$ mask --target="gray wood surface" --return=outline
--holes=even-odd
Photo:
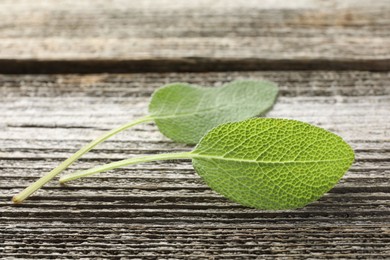
[[[277,1],[195,0],[191,1],[143,0],[122,1],[60,0],[51,1],[9,0],[0,2],[0,73],[45,73],[82,72],[213,71],[269,69],[296,70],[300,69],[377,70],[387,71],[390,67],[390,5],[388,0],[369,1],[365,0],[332,1]]]
[[[390,99],[389,72],[373,72],[276,71],[272,72],[176,73],[72,75],[0,75],[0,199],[0,256],[14,258],[150,258],[181,259],[306,258],[344,258],[384,259],[390,257],[390,133],[389,121]],[[168,82],[182,81],[212,86],[216,86],[237,78],[272,79],[280,84],[280,95],[274,108],[266,116],[298,119],[318,125],[336,133],[346,139],[356,151],[356,162],[336,187],[318,201],[302,209],[279,211],[263,211],[246,208],[228,201],[208,188],[196,174],[188,161],[175,161],[148,163],[109,172],[75,182],[63,187],[53,181],[23,204],[15,206],[10,203],[11,196],[60,162],[81,146],[106,130],[146,114],[149,97],[153,90]],[[192,149],[188,146],[175,144],[163,137],[153,124],[143,124],[110,139],[70,167],[68,172],[139,155]]]
[[[77,0],[2,0],[0,4],[0,259],[317,259],[390,259],[390,2],[386,0],[297,0],[293,1],[177,0]],[[323,127],[343,137],[356,151],[356,161],[337,186],[318,201],[298,210],[266,211],[250,209],[228,201],[208,188],[194,171],[189,160],[147,163],[108,172],[61,186],[54,180],[21,205],[11,205],[12,196],[57,165],[84,144],[110,129],[146,114],[150,94],[163,84],[180,81],[214,87],[238,78],[268,79],[279,83],[280,93],[276,105],[266,116],[297,119]],[[66,172],[89,168],[101,164],[140,155],[190,150],[189,146],[176,144],[161,135],[153,123],[137,126],[110,139],[73,164]]]

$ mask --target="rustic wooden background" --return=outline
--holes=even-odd
[[[339,258],[390,259],[390,2],[385,0],[372,1],[354,0],[341,1],[299,0],[294,1],[176,0],[122,1],[62,0],[50,1],[2,0],[0,5],[0,256],[5,259],[26,258],[46,259],[51,258],[237,259],[270,258],[297,259]],[[189,161],[179,161],[148,163],[100,174],[62,187],[53,181],[23,204],[15,206],[10,203],[11,197],[40,176],[50,170],[84,144],[107,130],[146,114],[150,93],[163,84],[180,81],[212,86],[216,86],[238,78],[269,79],[280,84],[280,95],[274,108],[266,116],[298,119],[315,124],[338,134],[347,140],[356,151],[356,161],[340,183],[320,200],[299,210],[265,211],[246,208],[228,201],[208,188],[195,173]],[[192,149],[187,146],[175,144],[162,136],[153,124],[145,124],[120,134],[101,145],[69,168],[68,172],[138,155]]]

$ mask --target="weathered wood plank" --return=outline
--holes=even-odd
[[[158,0],[152,1],[97,1],[85,0],[76,2],[68,0],[38,1],[17,0],[19,1],[1,1],[0,9],[0,73],[81,72],[188,71],[277,69],[293,70],[300,69],[337,69],[390,70],[390,4],[387,0],[375,1],[360,0],[356,1],[269,1],[265,2],[247,1],[238,4],[233,0],[222,0],[210,2],[199,0],[190,2]]]
[[[231,225],[177,225],[173,226],[125,224],[119,225],[103,223],[96,225],[91,225],[87,223],[75,224],[73,228],[65,228],[60,224],[54,223],[42,226],[40,222],[33,222],[30,228],[21,227],[17,234],[25,234],[25,240],[20,240],[16,237],[8,235],[8,229],[13,227],[6,227],[9,243],[4,251],[11,256],[22,256],[30,258],[33,253],[35,257],[54,256],[49,253],[57,253],[56,258],[76,258],[83,254],[92,257],[141,257],[153,259],[157,256],[184,259],[204,259],[212,257],[220,258],[225,257],[229,259],[240,257],[248,258],[269,257],[298,258],[302,256],[316,258],[354,258],[358,257],[369,258],[387,258],[388,240],[381,226],[370,226],[369,230],[365,225],[323,225],[315,227],[303,226],[297,228],[290,224],[280,224],[276,226],[271,226],[266,224],[248,225],[236,224],[233,229]],[[13,249],[15,244],[24,242],[31,243],[27,248],[17,251]],[[42,244],[35,241],[53,241],[44,245],[49,249],[46,253],[41,250]],[[90,248],[82,250],[79,245],[86,241],[90,244]],[[343,234],[335,238],[329,235],[335,233]],[[377,255],[371,251],[378,251]],[[61,236],[64,232],[69,232]],[[301,234],[306,234],[306,238]],[[158,256],[154,252],[159,252]]]
[[[351,97],[372,96],[386,96],[390,94],[388,83],[390,72],[383,72],[377,73],[357,71],[338,72],[326,71],[307,71],[237,72],[231,72],[222,73],[156,73],[119,75],[115,74],[103,74],[87,75],[80,77],[73,75],[20,75],[16,76],[0,74],[1,85],[0,96],[6,100],[13,98],[30,97],[30,103],[34,104],[34,97],[51,97],[45,102],[56,102],[55,96],[62,99],[79,97],[84,99],[88,97],[101,97],[97,100],[105,100],[113,102],[111,98],[143,97],[147,99],[157,87],[173,82],[187,82],[207,86],[220,85],[235,79],[244,78],[266,79],[274,81],[279,84],[280,94],[284,97],[310,97],[314,100],[316,96],[323,97],[329,97],[329,102],[333,102],[337,98],[348,96],[350,101]],[[128,104],[128,109],[141,106],[137,99],[130,102],[125,100],[119,104],[123,105]],[[77,101],[73,106],[77,106]],[[35,104],[38,108],[40,104]]]
[[[293,259],[312,258],[350,258],[385,259],[390,257],[390,137],[388,116],[390,105],[389,73],[303,71],[277,72],[262,72],[190,73],[101,75],[78,76],[74,75],[0,75],[0,255],[4,258],[141,258],[202,259],[289,258]],[[319,125],[344,137],[356,151],[356,162],[336,187],[318,201],[298,210],[263,211],[246,208],[228,201],[208,188],[194,172],[189,161],[174,161],[149,163],[112,171],[72,183],[64,187],[52,182],[25,203],[17,206],[11,205],[10,200],[12,195],[55,166],[79,147],[108,129],[145,114],[150,94],[158,87],[168,82],[181,81],[211,86],[216,86],[239,77],[274,80],[280,84],[281,91],[277,104],[266,116],[298,119]],[[175,144],[161,136],[153,124],[143,124],[110,139],[70,167],[69,171],[87,168],[107,162],[139,155],[192,149],[188,146]]]

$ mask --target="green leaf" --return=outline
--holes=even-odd
[[[276,84],[268,81],[242,80],[237,80],[217,88],[206,88],[184,83],[178,83],[170,84],[158,90],[153,94],[149,107],[149,113],[153,118],[159,129],[165,136],[177,142],[192,144],[196,144],[207,131],[218,125],[228,122],[239,121],[259,115],[271,108],[276,98],[278,90]]]
[[[82,177],[128,165],[159,160],[186,159],[191,158],[195,169],[211,188],[230,199],[246,206],[262,209],[285,209],[298,208],[318,199],[335,185],[352,164],[354,159],[354,153],[350,146],[338,136],[323,129],[295,120],[257,118],[239,122],[223,124],[209,131],[201,140],[192,152],[160,154],[123,160],[62,177],[60,181],[62,183]]]
[[[202,139],[193,152],[193,165],[197,172],[211,188],[232,200],[246,206],[264,209],[283,209],[298,208],[318,199],[335,185],[352,164],[354,159],[354,153],[350,146],[338,136],[323,129],[299,121],[280,119],[251,119],[241,122],[223,124],[213,129]]]
[[[204,134],[212,128],[222,123],[230,121],[238,121],[255,116],[264,112],[272,106],[277,96],[277,88],[275,84],[266,81],[242,80],[240,81],[235,81],[219,88],[204,88],[183,83],[170,84],[163,87],[154,92],[149,108],[150,115],[125,124],[104,134],[83,147],[78,151],[47,174],[32,184],[16,195],[12,199],[14,203],[20,203],[86,153],[99,144],[116,134],[132,127],[140,123],[154,121],[157,125],[163,134],[175,141],[191,144],[197,143]]]

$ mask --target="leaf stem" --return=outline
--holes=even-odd
[[[86,145],[79,150],[70,157],[64,161],[46,175],[42,177],[38,180],[13,197],[12,200],[15,203],[21,203],[33,193],[44,185],[48,182],[53,178],[64,170],[76,160],[99,144],[116,134],[131,127],[144,122],[148,122],[153,120],[152,116],[148,115],[148,116],[143,117],[128,123],[127,123],[104,134],[99,137]]]
[[[192,152],[182,152],[180,153],[173,153],[163,154],[151,155],[142,157],[138,157],[119,161],[107,164],[97,167],[83,171],[81,171],[71,174],[65,175],[59,179],[59,183],[63,183],[80,178],[92,175],[96,173],[102,172],[129,165],[131,165],[146,162],[161,160],[184,159],[188,159],[192,158]]]

